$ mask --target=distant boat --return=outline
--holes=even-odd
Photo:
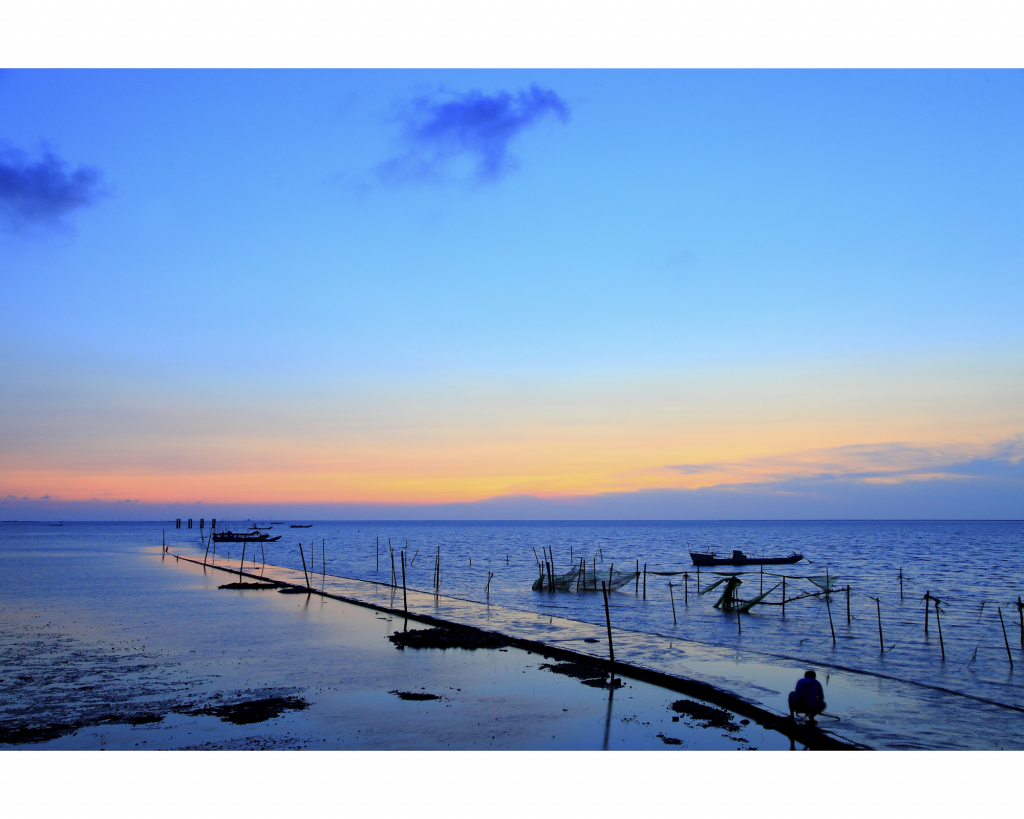
[[[281,525],[284,523],[280,521],[271,521],[270,523],[273,525]]]
[[[64,525],[63,522],[62,523],[54,524],[49,524],[49,526],[54,527],[59,527]]]
[[[290,528],[312,528],[312,524],[307,524],[309,525],[290,525]]]
[[[252,530],[261,531],[268,531],[273,528],[272,526],[264,527],[259,527],[254,525]]]
[[[748,557],[740,550],[733,550],[731,557],[719,557],[710,552],[704,553],[695,553],[691,551],[690,554],[693,564],[697,566],[742,565],[767,565],[794,564],[803,559],[803,555],[795,553],[786,557],[774,557],[766,558]]]

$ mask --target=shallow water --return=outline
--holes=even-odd
[[[1024,524],[1017,522],[437,523],[372,523],[315,522],[312,529],[294,530],[278,525],[271,532],[283,541],[255,548],[267,563],[301,570],[300,540],[309,569],[320,573],[325,557],[328,574],[390,583],[391,567],[388,538],[395,549],[396,576],[401,584],[400,552],[408,541],[407,582],[412,589],[430,589],[438,546],[441,551],[441,594],[486,603],[485,585],[491,571],[490,604],[601,625],[605,624],[601,594],[532,592],[537,571],[534,553],[550,547],[561,572],[581,557],[597,560],[598,571],[632,569],[638,560],[652,571],[692,570],[691,578],[673,577],[677,623],[673,620],[668,578],[648,575],[646,600],[640,582],[613,593],[611,616],[616,628],[793,658],[808,664],[850,668],[1024,707],[1024,659],[1016,600],[1024,585]],[[687,542],[694,548],[743,549],[749,554],[779,555],[800,551],[809,561],[768,571],[795,576],[830,574],[851,587],[848,623],[845,591],[834,594],[828,607],[820,596],[788,604],[784,616],[780,607],[759,607],[741,620],[712,608],[718,593],[696,596],[696,573],[687,555]],[[163,530],[172,548],[202,555],[199,530],[165,528],[166,524],[71,524],[44,532],[78,548],[96,538],[113,536],[149,543],[158,542]],[[964,699],[922,687],[919,701],[928,703],[929,724],[920,726],[921,734],[935,736],[923,747],[941,747],[942,702],[951,716],[964,708]],[[924,633],[924,591],[940,598],[943,661],[934,610]],[[760,573],[743,574],[742,597],[753,597],[761,588]],[[216,560],[238,563],[241,544],[219,544]],[[787,597],[819,590],[804,580],[788,579]],[[879,597],[885,652],[880,653],[875,597]],[[1011,671],[997,607],[1001,607],[1015,672]],[[900,690],[906,708],[914,708],[914,697],[912,688]],[[898,576],[903,567],[905,592],[901,601]],[[765,573],[765,591],[779,580]],[[7,530],[39,524],[5,524]],[[701,586],[707,585],[709,574],[701,571]],[[1015,725],[1020,712],[1007,712]],[[380,537],[379,566],[375,540]]]
[[[283,541],[264,546],[267,563],[301,569],[298,543],[303,542],[310,568],[320,572],[325,555],[329,574],[390,583],[391,571],[388,537],[395,551],[396,573],[401,583],[399,553],[408,541],[407,582],[410,588],[431,589],[437,547],[441,547],[441,593],[486,603],[487,572],[491,570],[490,603],[604,624],[601,594],[531,592],[537,571],[534,555],[551,548],[560,573],[584,556],[590,564],[596,556],[598,571],[635,569],[637,561],[652,571],[691,571],[691,578],[647,576],[646,600],[639,582],[614,592],[612,618],[615,626],[863,670],[961,691],[1024,707],[1024,658],[1016,599],[1024,590],[1024,522],[899,522],[367,523],[315,522],[311,530],[272,529]],[[782,582],[772,574],[836,576],[840,587],[851,586],[848,622],[846,592],[835,593],[828,605],[820,596],[780,606],[759,606],[741,620],[712,608],[719,591],[696,596],[696,571],[687,555],[687,542],[694,548],[743,549],[748,555],[803,553],[806,560],[794,566],[765,567],[764,590]],[[933,606],[925,635],[925,591],[939,598],[944,661]],[[763,581],[757,568],[742,577],[741,597],[758,595]],[[805,580],[786,579],[786,598],[820,590]],[[197,530],[169,530],[169,542],[199,537]],[[1000,607],[1017,673],[1011,672],[999,616]],[[240,544],[221,544],[229,547],[233,560],[240,558]],[[880,607],[885,654],[880,651],[878,625]],[[674,624],[668,582],[672,580],[676,611]],[[701,587],[718,577],[702,570]],[[781,600],[781,585],[766,602]],[[376,537],[382,539],[378,570]],[[901,566],[904,576],[902,601],[899,580]]]
[[[161,559],[159,544],[145,543],[153,529],[109,526],[81,530],[81,537],[70,538],[60,529],[0,528],[0,728],[76,725],[52,739],[13,746],[25,749],[299,748],[404,749],[751,749],[790,748],[787,737],[746,721],[734,730],[706,728],[691,720],[673,721],[674,692],[626,677],[624,686],[610,693],[542,669],[543,656],[518,649],[425,651],[398,650],[384,637],[406,626],[401,619],[376,611],[318,597],[217,589],[231,577],[184,561]],[[267,696],[300,697],[309,705],[251,724],[232,724],[195,709]],[[429,693],[438,699],[406,702],[396,692]],[[133,724],[131,715],[149,717]]]

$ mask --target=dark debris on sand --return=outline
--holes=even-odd
[[[731,732],[741,731],[741,726],[734,721],[731,713],[723,709],[696,702],[692,700],[683,699],[675,702],[670,706],[672,710],[699,723],[706,728],[712,727]]]
[[[258,723],[280,716],[285,710],[306,710],[310,704],[301,697],[289,696],[272,696],[265,698],[204,707],[185,712],[189,715],[204,715],[215,716],[224,721],[239,725]]]
[[[248,582],[238,582],[234,582],[218,586],[218,589],[239,590],[257,590],[278,588],[278,584],[274,583]]]
[[[596,688],[608,689],[624,687],[621,679],[617,678],[611,683],[608,678],[608,672],[600,665],[582,661],[569,661],[556,663],[545,663],[538,666],[542,670],[547,670],[551,672],[579,680],[585,685]]]
[[[467,650],[504,648],[510,645],[507,639],[497,634],[469,628],[429,628],[394,633],[387,638],[399,649],[409,648],[420,649],[462,649]]]
[[[410,701],[418,701],[441,700],[443,696],[439,695],[416,692],[406,692],[395,690],[393,690],[388,692],[388,693],[397,695],[401,700]]]
[[[680,739],[676,738],[667,736],[662,733],[658,733],[656,736],[662,740],[666,745],[681,746],[684,742]]]

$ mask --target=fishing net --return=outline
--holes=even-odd
[[[614,591],[636,580],[639,575],[635,572],[595,572],[591,570],[581,573],[578,569],[565,574],[555,574],[549,577],[546,573],[541,574],[533,583],[532,590],[541,591],[552,589],[556,591],[568,591],[574,589],[580,591],[600,591],[603,583],[609,591]]]
[[[832,591],[839,576],[829,575],[824,576],[816,576],[803,578],[825,591]]]

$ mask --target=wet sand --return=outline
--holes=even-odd
[[[0,606],[0,748],[43,749],[661,749],[789,749],[790,739],[732,711],[623,674],[621,688],[594,684],[593,669],[567,669],[564,658],[512,646],[474,649],[400,648],[387,638],[397,631],[428,629],[431,625],[312,594],[281,594],[273,588],[219,589],[237,577],[160,554],[159,547],[71,550],[38,542],[4,552]]]

